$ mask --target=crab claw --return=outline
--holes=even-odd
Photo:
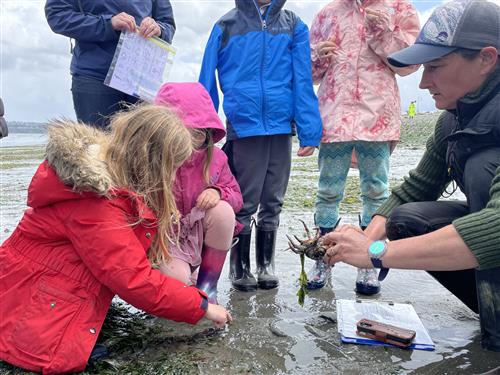
[[[301,241],[295,235],[294,237],[300,242],[298,243],[294,242],[292,238],[288,235],[285,236],[288,238],[288,243],[289,247],[288,249],[292,250],[294,253],[301,254],[304,252],[303,247],[301,244]]]

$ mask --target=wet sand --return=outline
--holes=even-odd
[[[391,270],[383,284],[381,294],[371,298],[375,300],[412,303],[436,345],[434,352],[345,344],[341,344],[336,323],[335,298],[350,299],[363,298],[354,293],[356,270],[352,266],[338,265],[334,268],[331,286],[307,294],[304,307],[298,306],[296,294],[300,269],[299,257],[286,249],[286,234],[303,234],[299,218],[312,225],[313,209],[309,207],[296,208],[294,204],[286,203],[278,236],[276,267],[281,286],[275,290],[262,290],[246,293],[233,291],[227,278],[227,261],[219,286],[219,302],[230,310],[236,321],[224,330],[215,332],[206,321],[194,327],[158,319],[154,323],[162,326],[163,342],[143,349],[139,354],[142,361],[154,361],[165,354],[182,356],[187,353],[196,363],[196,372],[203,374],[405,374],[479,374],[500,366],[500,354],[481,350],[479,343],[479,323],[476,315],[423,271]],[[27,187],[39,160],[22,161],[24,166],[0,169],[0,241],[4,240],[14,228],[25,207]],[[297,183],[310,185],[309,194],[313,195],[317,176],[313,161],[307,161],[296,159],[291,185]],[[393,179],[400,180],[413,161],[418,161],[422,150],[399,148],[393,156]],[[342,213],[344,223],[357,223],[357,212]],[[313,169],[312,173],[301,172],[300,165]],[[13,149],[0,149],[0,153],[12,153]],[[306,269],[312,265],[312,261],[307,261]]]

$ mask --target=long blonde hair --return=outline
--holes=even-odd
[[[174,225],[178,225],[179,217],[172,191],[172,187],[176,170],[192,153],[192,145],[190,135],[180,119],[168,108],[152,105],[139,105],[125,112],[120,112],[112,118],[110,125],[111,129],[110,142],[105,154],[106,161],[115,186],[128,189],[143,197],[147,206],[153,210],[157,217],[157,228],[158,232],[149,254],[149,258],[153,265],[169,260],[168,243],[177,241],[171,238],[175,232]]]

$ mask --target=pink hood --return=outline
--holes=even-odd
[[[199,82],[186,82],[184,83],[167,83],[163,85],[158,92],[155,99],[155,104],[166,106],[175,111],[183,121],[187,128],[209,129],[213,129],[214,143],[218,142],[225,137],[226,133],[225,129],[215,109],[211,98],[205,88]]]

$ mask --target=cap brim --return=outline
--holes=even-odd
[[[388,63],[395,67],[405,67],[411,65],[423,64],[442,57],[452,52],[458,48],[456,47],[438,46],[434,45],[422,44],[417,43],[413,45],[388,56]]]

